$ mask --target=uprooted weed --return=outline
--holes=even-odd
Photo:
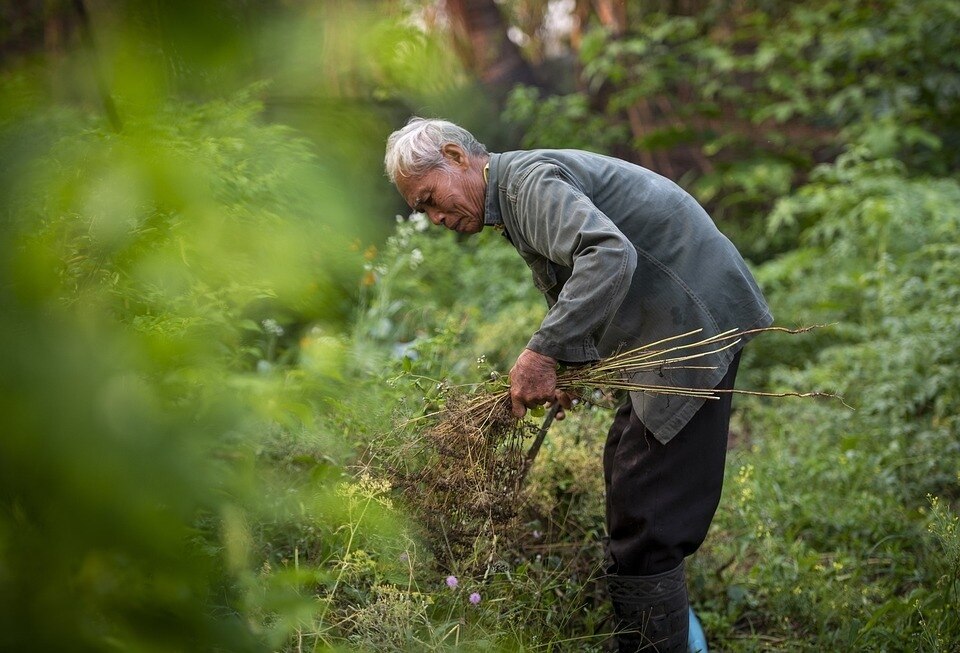
[[[404,502],[415,508],[437,560],[442,567],[473,573],[485,571],[498,552],[507,549],[519,531],[519,515],[524,504],[523,479],[527,463],[525,443],[535,429],[530,423],[517,419],[511,414],[509,399],[504,393],[476,395],[450,390],[446,395],[444,409],[430,418],[434,420],[401,446],[389,469],[392,483],[401,493]]]

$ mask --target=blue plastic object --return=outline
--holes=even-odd
[[[708,653],[708,649],[704,632],[701,625],[691,606],[689,609],[689,619],[688,642],[687,648],[689,653]]]

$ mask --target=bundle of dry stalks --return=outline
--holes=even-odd
[[[519,518],[524,470],[524,443],[533,427],[529,422],[515,419],[510,411],[509,394],[469,394],[454,390],[448,392],[443,410],[430,416],[431,422],[405,443],[391,468],[392,484],[401,490],[404,499],[421,517],[433,553],[443,568],[475,573],[490,562],[500,543],[511,542],[520,527]]]
[[[450,392],[442,410],[418,419],[428,425],[405,444],[392,470],[392,481],[410,505],[423,517],[440,565],[476,573],[488,567],[499,550],[509,549],[520,526],[519,520],[524,501],[524,480],[554,413],[549,413],[541,429],[528,421],[516,419],[511,413],[509,387],[506,380],[482,386],[473,393]],[[557,388],[585,397],[597,390],[622,390],[717,399],[716,390],[642,384],[629,380],[640,372],[699,367],[705,357],[736,346],[744,336],[775,330],[797,335],[820,325],[799,329],[773,327],[744,331],[733,329],[707,338],[695,339],[701,330],[688,332],[618,354],[593,364],[564,370],[558,376]],[[777,397],[835,396],[817,392],[773,393],[731,389],[737,393]],[[533,446],[526,444],[527,438],[535,434]]]

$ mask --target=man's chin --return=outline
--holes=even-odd
[[[482,221],[462,220],[457,226],[457,232],[465,234],[474,234],[480,232],[484,226]]]

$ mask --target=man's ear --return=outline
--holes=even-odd
[[[451,163],[459,167],[466,168],[468,163],[467,160],[467,154],[459,145],[452,143],[447,143],[442,146],[441,151],[444,157],[450,160]]]

